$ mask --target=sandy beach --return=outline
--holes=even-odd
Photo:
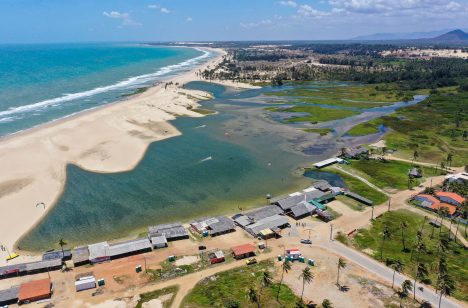
[[[143,157],[147,148],[150,143],[179,135],[179,131],[168,122],[178,116],[186,116],[199,117],[203,115],[190,110],[198,106],[198,101],[211,97],[207,92],[183,89],[181,86],[188,82],[201,79],[195,73],[209,66],[213,67],[226,53],[222,50],[209,49],[215,54],[210,61],[188,72],[164,81],[173,83],[166,87],[164,82],[157,85],[140,94],[119,102],[40,126],[18,134],[0,139],[0,215],[3,219],[0,225],[0,244],[5,246],[12,252],[18,239],[39,222],[58,200],[65,185],[67,164],[74,164],[84,169],[95,172],[121,172],[134,168]],[[7,252],[0,250],[0,265],[4,265]],[[9,263],[17,263],[29,258],[23,255]],[[250,85],[224,83],[229,86],[248,87]]]

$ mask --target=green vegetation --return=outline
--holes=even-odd
[[[194,108],[196,109],[192,109],[192,111],[199,113],[203,115],[208,115],[215,114],[216,112],[212,110],[205,109],[199,108]]]
[[[357,174],[365,178],[378,187],[384,189],[388,188],[402,190],[408,189],[408,173],[412,167],[412,163],[393,160],[379,160],[372,159],[368,160],[351,160],[351,165],[344,165],[343,168],[348,169],[353,172],[358,171]],[[413,187],[419,185],[420,182],[424,180],[424,177],[439,175],[440,173],[434,168],[422,166],[419,166],[422,172],[423,177],[419,179],[414,179],[409,185]]]
[[[325,128],[307,128],[302,130],[306,132],[320,134],[320,136],[324,136],[334,131],[333,129]]]
[[[252,286],[258,285],[263,278],[265,272],[270,272],[273,268],[275,264],[271,261],[262,261],[255,265],[245,266],[226,271],[200,281],[186,297],[183,302],[182,307],[245,307],[257,307],[256,303],[252,302]],[[256,291],[257,299],[259,296],[262,307],[296,307],[296,302],[300,299],[286,286],[282,284],[279,294],[279,302],[275,301],[279,283],[272,282],[260,291]]]
[[[122,97],[126,97],[135,95],[143,93],[147,90],[148,90],[149,87],[140,87],[142,88],[138,88],[130,93],[124,94],[123,93]]]
[[[367,205],[365,205],[356,200],[350,198],[343,195],[339,195],[335,197],[337,198],[336,199],[343,203],[352,209],[356,211],[364,211],[367,207]]]
[[[360,180],[345,173],[335,168],[331,167],[327,167],[319,170],[314,170],[321,172],[328,172],[338,174],[344,181],[347,188],[351,191],[361,195],[373,201],[375,205],[381,204],[388,200],[388,197],[384,194],[378,191],[364,183]]]
[[[373,250],[373,257],[380,260],[398,260],[404,263],[403,272],[414,278],[419,264],[423,264],[428,271],[428,275],[420,280],[435,287],[438,278],[439,258],[443,256],[446,263],[446,270],[448,274],[456,283],[456,290],[452,296],[461,300],[468,301],[468,253],[459,242],[447,239],[442,247],[443,240],[448,238],[449,229],[443,226],[441,230],[433,228],[424,217],[407,210],[389,211],[373,222],[370,229],[359,229],[353,244],[362,250]],[[383,234],[387,235],[383,243]],[[420,237],[416,236],[420,230]]]
[[[135,307],[136,308],[140,308],[142,307],[144,303],[151,301],[151,300],[160,298],[162,296],[166,295],[171,294],[171,298],[170,299],[163,302],[163,308],[167,308],[171,307],[176,294],[178,292],[179,288],[178,286],[173,286],[157,290],[150,292],[140,294],[140,299]]]
[[[335,120],[345,118],[354,115],[358,114],[359,112],[349,110],[345,110],[325,108],[314,106],[296,106],[292,107],[286,108],[274,107],[270,107],[265,109],[276,112],[289,112],[293,113],[298,112],[305,113],[309,114],[304,116],[292,117],[286,121],[292,123],[297,122],[309,122],[313,124],[320,122]]]
[[[379,126],[383,124],[382,119],[383,118],[376,118],[378,119],[371,120],[367,122],[361,123],[353,127],[348,131],[345,133],[351,136],[362,136],[377,133],[380,131]]]

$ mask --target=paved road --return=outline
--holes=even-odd
[[[335,241],[317,245],[343,256],[353,262],[381,277],[391,283],[393,275],[393,271],[389,268],[364,254],[348,247],[338,242]],[[424,291],[419,291],[419,284],[416,285],[416,295],[418,298],[428,302],[434,307],[438,307],[439,299],[439,295],[432,289],[425,285],[424,286]],[[446,308],[456,308],[463,307],[462,305],[449,298],[443,297],[442,300],[441,307]],[[408,279],[412,281],[412,279],[406,276],[396,273],[395,278],[395,285],[397,286],[401,285],[404,280]]]

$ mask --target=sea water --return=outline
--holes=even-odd
[[[101,106],[115,101],[139,88],[151,85],[165,77],[185,71],[210,58],[211,53],[191,48],[159,47],[137,44],[121,44],[58,44],[36,45],[0,45],[0,137],[20,131],[83,111]]]

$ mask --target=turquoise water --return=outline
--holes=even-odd
[[[188,48],[175,48],[157,47],[129,44],[53,44],[49,45],[0,45],[0,136],[17,132],[47,122],[68,116],[75,113],[100,106],[114,101],[123,95],[133,92],[137,88],[150,85],[164,77],[184,71],[208,59],[210,55],[199,50]]]

